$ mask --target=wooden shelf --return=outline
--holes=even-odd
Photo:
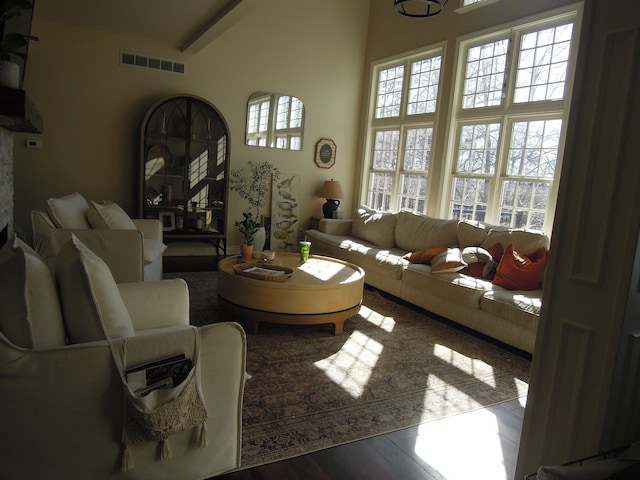
[[[5,87],[0,87],[0,126],[14,132],[43,133],[43,120],[32,101],[29,98],[24,90]]]

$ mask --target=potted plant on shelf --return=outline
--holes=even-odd
[[[259,224],[253,217],[252,212],[247,211],[243,212],[244,220],[239,220],[234,222],[234,225],[238,227],[240,232],[243,236],[244,242],[241,246],[241,255],[242,259],[247,260],[252,257],[253,249],[254,248],[253,243],[255,235],[258,230]]]
[[[239,170],[232,171],[230,177],[230,189],[237,192],[240,197],[248,202],[251,208],[255,210],[255,217],[253,218],[257,225],[257,230],[254,235],[255,239],[252,243],[255,251],[262,251],[264,247],[266,236],[265,228],[259,223],[262,210],[267,204],[271,190],[272,182],[277,180],[280,174],[279,170],[273,165],[268,162],[257,163],[249,161],[246,167],[248,172],[243,168]],[[242,222],[235,222],[236,226]],[[244,214],[246,219],[246,211]]]
[[[20,68],[18,64],[12,60],[12,55],[21,58],[26,61],[26,54],[24,50],[30,40],[38,41],[37,37],[20,33],[9,33],[5,34],[6,21],[13,18],[21,15],[23,11],[33,9],[33,2],[26,0],[0,0],[0,30],[2,37],[0,40],[0,86],[4,86],[12,88],[20,88]]]

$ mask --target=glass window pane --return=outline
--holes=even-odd
[[[371,173],[369,179],[368,196],[368,200],[367,204],[370,208],[387,211],[390,209],[394,175],[391,173]]]
[[[495,170],[501,126],[498,122],[491,124],[467,125],[462,127],[459,143],[458,158],[456,173],[493,174]]]
[[[373,159],[373,168],[377,170],[395,170],[397,164],[399,141],[399,130],[393,130],[389,131],[380,131],[376,132]]]
[[[449,218],[454,219],[464,219],[468,220],[485,221],[487,207],[488,195],[490,184],[490,180],[473,178],[458,177],[453,179],[452,197],[450,204]]]
[[[505,181],[502,185],[499,216],[499,224],[511,228],[525,228],[543,230],[548,202],[550,187],[550,183],[542,183],[511,181]]]
[[[406,210],[418,213],[422,213],[425,211],[426,201],[426,197],[427,177],[420,175],[406,175],[402,174],[400,180],[399,205],[399,210]]]
[[[570,51],[573,28],[573,24],[568,24],[556,27],[544,29],[536,32],[525,34],[521,37],[521,44],[518,62],[517,84],[514,96],[515,103],[562,99],[564,95],[565,83]]]
[[[510,176],[518,176],[534,178],[553,178],[555,174],[562,124],[562,120],[555,119],[553,120],[546,120],[523,122],[515,122],[513,125],[506,174]]]
[[[416,129],[408,129],[406,134],[405,151],[403,169],[407,170],[422,171],[426,172],[429,168],[430,159],[432,144],[433,128],[418,128]]]
[[[404,70],[404,64],[380,71],[377,87],[376,110],[375,118],[383,118],[396,117],[400,115],[400,109],[402,93]]]
[[[410,84],[407,111],[408,115],[431,113],[435,111],[438,92],[438,86],[440,75],[441,57],[438,56],[411,63],[411,69]]]
[[[467,55],[467,65],[463,90],[462,108],[478,108],[497,105],[501,105],[505,78],[506,59],[509,40],[505,39],[470,48]]]

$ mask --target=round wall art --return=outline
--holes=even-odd
[[[335,161],[336,151],[336,145],[333,140],[327,139],[321,139],[316,143],[315,158],[315,162],[318,167],[323,168],[330,168],[334,165]]]

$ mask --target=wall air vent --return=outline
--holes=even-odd
[[[157,58],[139,54],[122,51],[120,58],[120,64],[125,65],[179,74],[184,75],[185,73],[185,64],[171,60]]]

